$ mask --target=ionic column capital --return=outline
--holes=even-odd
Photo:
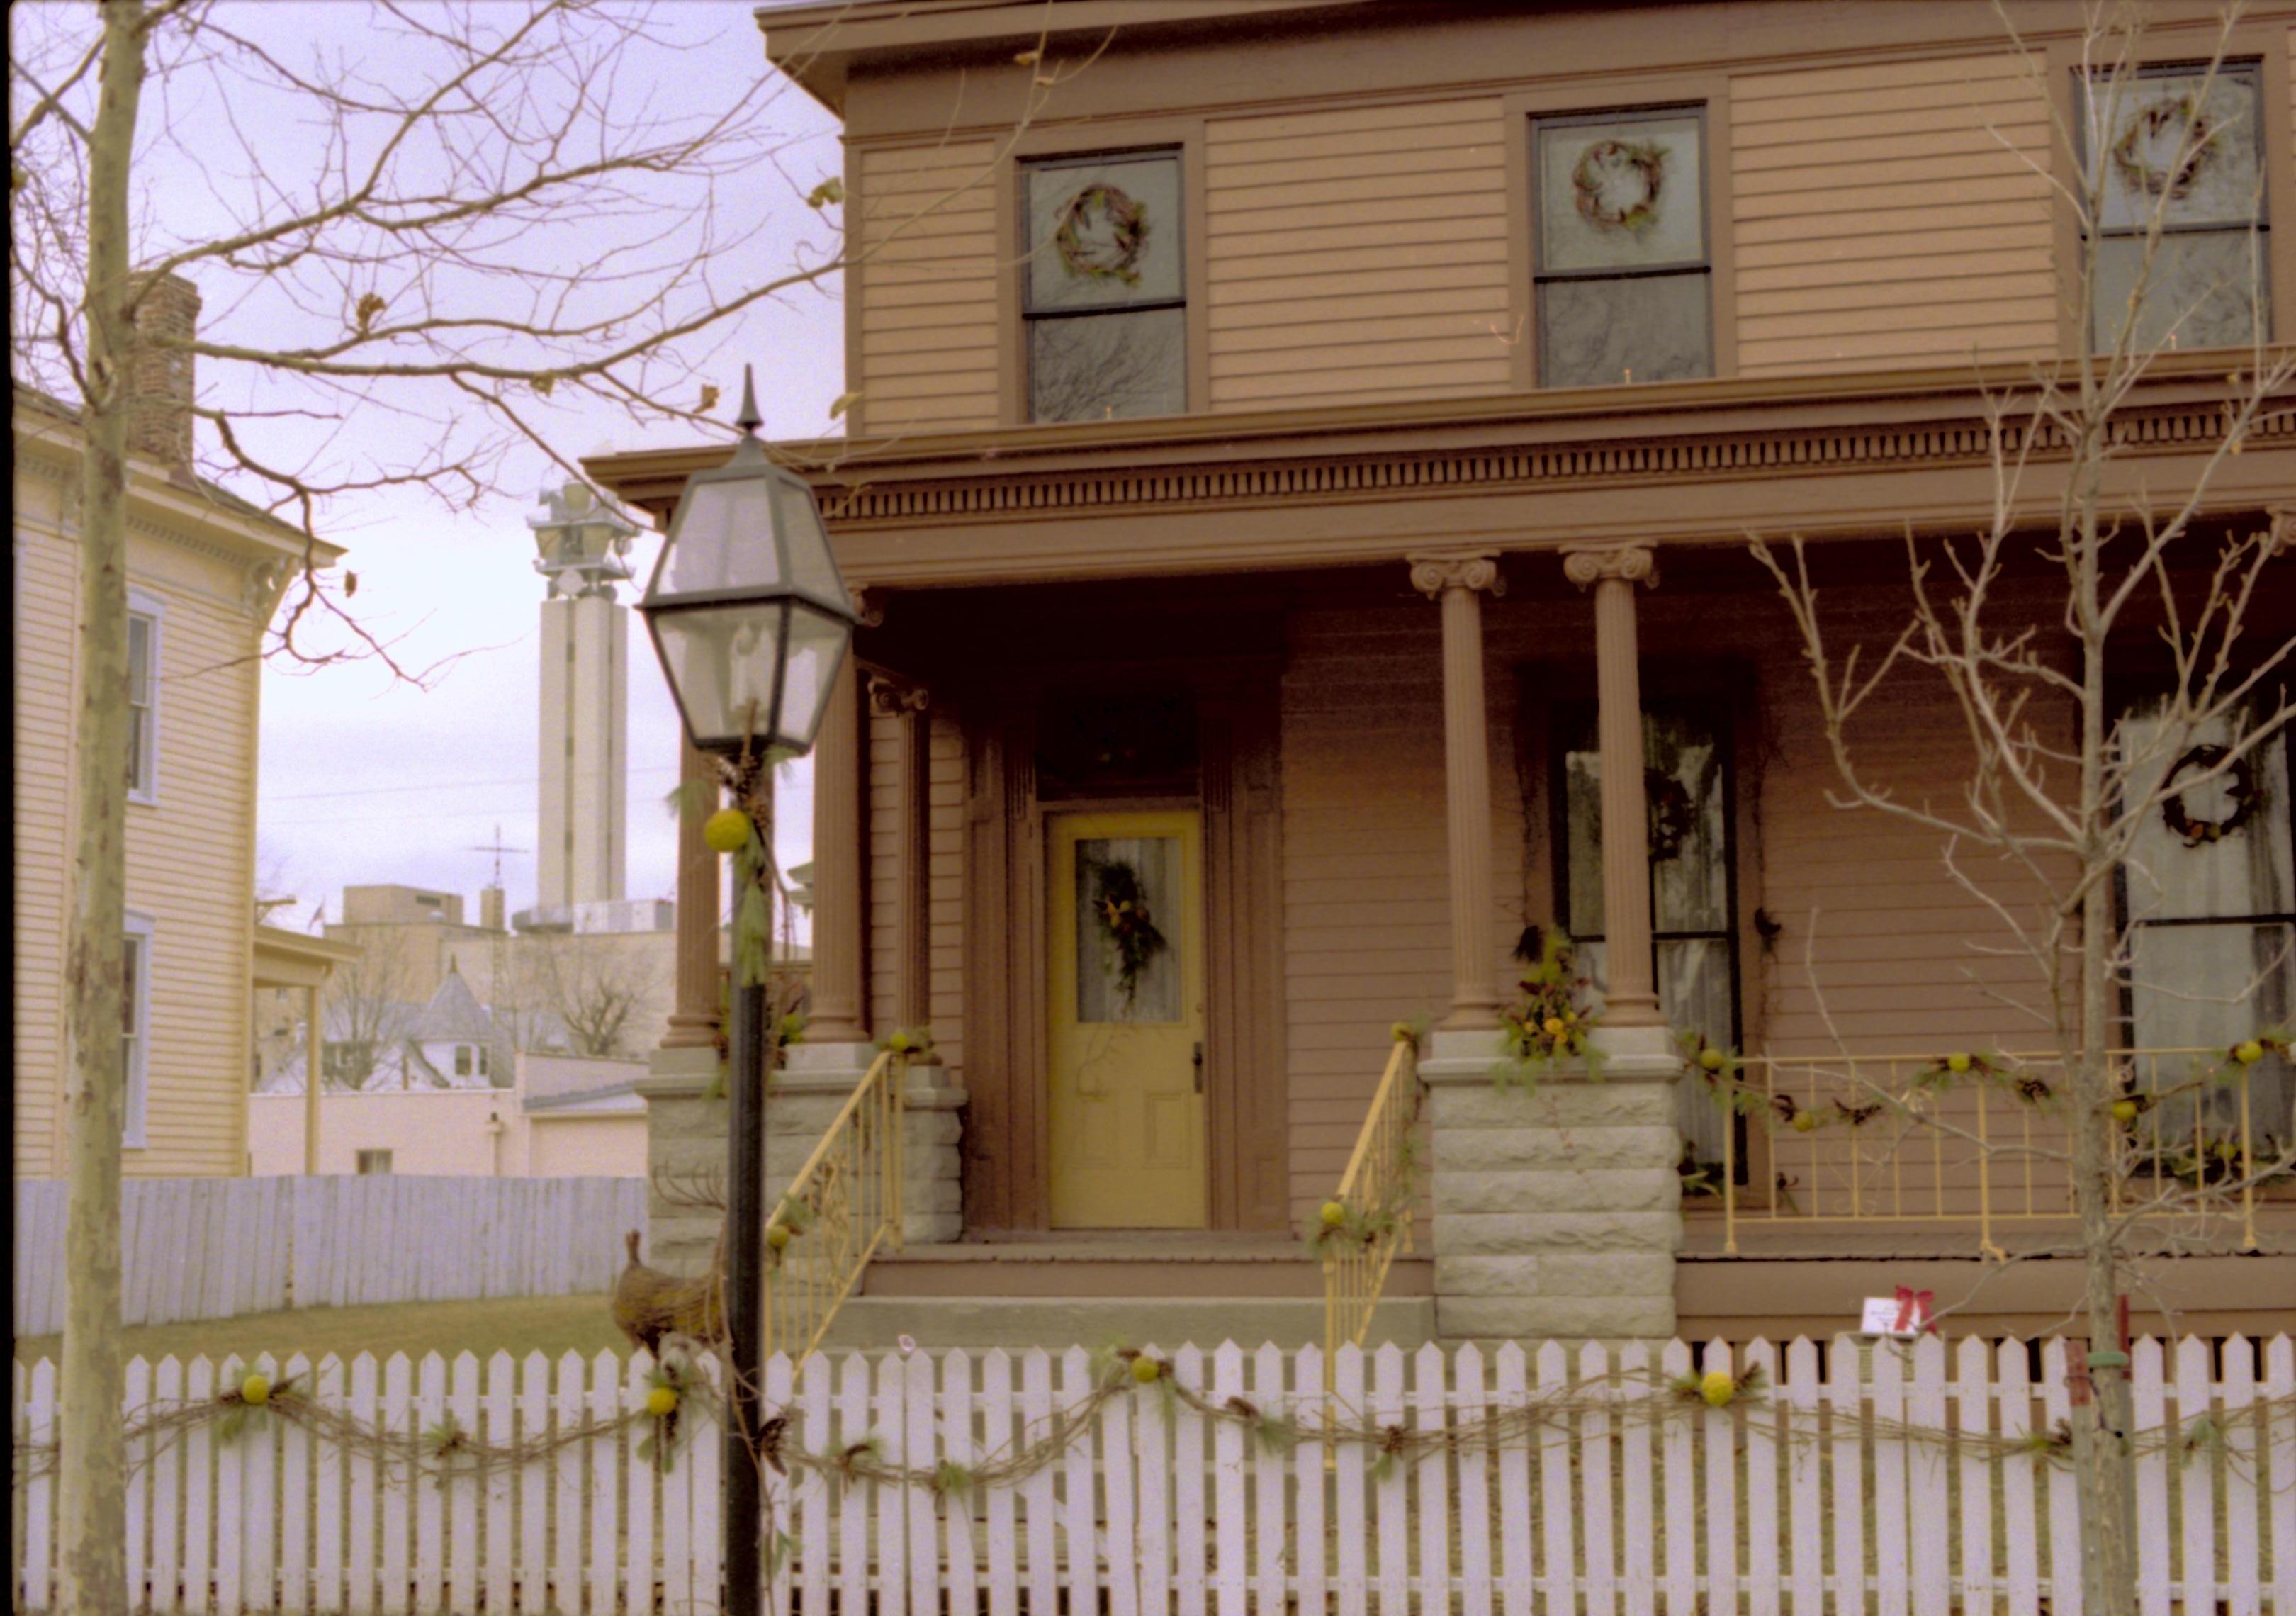
[[[1505,595],[1505,582],[1498,570],[1496,556],[1489,554],[1423,555],[1408,557],[1412,586],[1431,599],[1439,599],[1446,592],[1456,589],[1488,593],[1496,597]]]
[[[1583,589],[1604,579],[1616,579],[1655,587],[1659,580],[1654,551],[1647,546],[1627,545],[1608,545],[1564,550],[1563,563],[1566,578]]]
[[[2269,550],[2273,554],[2296,554],[2296,504],[2272,507],[2267,510]]]
[[[873,628],[882,626],[884,619],[884,591],[881,588],[856,587],[849,589],[849,595],[854,605],[859,627]]]
[[[928,687],[884,670],[871,670],[866,675],[866,688],[872,711],[878,716],[897,717],[905,714],[922,714],[930,708],[931,698]]]

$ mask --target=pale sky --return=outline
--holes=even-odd
[[[477,849],[497,841],[521,851],[501,860],[512,911],[533,904],[536,880],[537,610],[545,594],[526,518],[549,471],[538,451],[512,459],[497,494],[472,514],[447,513],[411,497],[373,498],[322,529],[348,548],[361,619],[412,669],[458,656],[422,690],[398,682],[373,662],[308,671],[266,666],[262,693],[258,882],[266,895],[294,894],[300,901],[274,921],[300,927],[321,898],[335,918],[345,884],[403,882],[464,893],[472,917],[495,857]],[[842,389],[841,316],[833,285],[745,312],[693,350],[732,409],[744,360],[755,364],[768,437],[810,437],[835,431],[826,411]],[[661,800],[676,781],[678,720],[644,627],[631,613],[627,895],[674,897],[675,825]],[[797,243],[829,244],[831,231],[798,200],[806,187],[842,169],[832,118],[793,89],[775,100],[769,113],[788,144],[739,208],[763,211],[758,274],[788,267]],[[750,4],[687,2],[657,10],[663,32],[693,49],[636,63],[684,105],[711,107],[734,102],[768,70]],[[554,442],[570,455],[641,446],[625,417],[561,409],[551,425]],[[803,764],[783,788],[778,845],[785,864],[809,857],[810,777]],[[264,6],[266,35],[289,44],[356,12],[332,6]],[[639,539],[631,560],[641,586],[659,548],[651,532]],[[653,430],[642,447],[693,441],[687,429]]]

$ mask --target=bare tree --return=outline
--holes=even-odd
[[[537,940],[531,946],[530,968],[519,974],[532,986],[530,1003],[554,1017],[562,1027],[572,1054],[589,1058],[616,1058],[632,1055],[636,1035],[643,1030],[637,1013],[652,1000],[662,982],[660,964],[646,952],[579,934]]]
[[[2287,680],[2296,645],[2269,607],[2294,587],[2287,520],[2211,517],[2210,483],[2267,420],[2286,420],[2296,359],[2266,345],[2259,277],[2194,276],[2169,229],[2197,185],[2223,183],[2240,154],[2212,100],[2223,82],[2221,57],[2176,79],[2137,77],[2138,12],[2097,21],[2087,37],[2078,127],[2059,126],[2052,186],[2078,217],[2085,249],[2076,319],[2092,351],[2034,371],[2026,384],[1987,398],[1997,492],[1989,522],[1966,537],[1906,537],[1912,608],[1885,645],[1841,647],[1831,635],[1804,546],[1754,545],[1800,628],[1840,781],[1837,805],[1893,817],[1938,835],[1948,874],[1998,923],[1984,972],[1994,996],[2021,1007],[2054,1052],[2049,1073],[1988,1073],[2062,1108],[2063,1147],[2035,1149],[2069,1176],[2086,1278],[2082,1309],[2100,1417],[2076,1424],[2087,1609],[2118,1616],[2135,1610],[2128,1366],[2116,1351],[2123,1298],[2143,1287],[2141,1230],[2226,1202],[2291,1162],[2284,1117],[2263,1154],[2185,1177],[2147,1161],[2131,1118],[2166,1103],[2204,1104],[2213,1087],[2275,1055],[2268,1028],[2164,1090],[2140,1091],[2116,1051],[2128,1005],[2151,994],[2252,1007],[2259,983],[2288,980],[2285,940],[2201,983],[2138,938],[2170,870],[2146,867],[2169,824],[2189,848],[2233,836],[2227,804],[2284,745],[2292,718]],[[2112,475],[2136,438],[2142,387],[2184,332],[2220,347],[2229,328],[2243,346],[2224,356],[2221,417],[2189,480],[2172,493]],[[1867,753],[1892,706],[1916,680],[1943,682],[1968,767],[1945,801],[1908,790]],[[1945,1129],[1972,1152],[1997,1151],[1915,1096],[1875,1091],[1903,1130]],[[2060,496],[2036,498],[2043,477],[2062,480]],[[2133,673],[2146,694],[2132,702],[2123,680]]]
[[[690,354],[735,314],[835,275],[848,263],[832,232],[819,249],[760,253],[769,216],[755,193],[778,173],[769,103],[785,84],[765,77],[728,107],[652,101],[633,63],[660,43],[645,10],[548,0],[497,7],[375,6],[312,12],[198,0],[104,0],[96,8],[18,7],[10,25],[11,333],[14,375],[70,401],[84,443],[75,885],[68,925],[69,1294],[62,1375],[76,1407],[116,1408],[122,1390],[118,1246],[126,833],[122,757],[128,743],[126,495],[138,377],[195,362],[226,381],[206,386],[193,413],[221,472],[311,540],[337,509],[401,489],[467,507],[496,488],[504,455],[521,447],[580,478],[549,435],[553,401],[602,400],[641,422],[707,422],[717,399]],[[124,1453],[116,1420],[68,1419],[61,1461],[65,1612],[124,1609]],[[332,588],[307,561],[267,634],[268,654],[311,663],[391,652],[344,606],[354,579]],[[138,315],[168,276],[193,278],[208,304],[228,310],[224,332],[164,331]],[[1015,139],[1063,76],[1039,45],[1015,119]],[[780,174],[794,201],[827,212],[840,190]],[[743,186],[745,229],[719,228],[718,189]],[[943,196],[876,238],[873,251],[930,218]],[[951,180],[949,197],[988,183],[992,162]],[[375,447],[386,423],[415,447],[387,453]],[[169,184],[147,184],[160,155],[175,160]],[[319,17],[324,37],[280,44]]]
[[[419,992],[416,962],[406,928],[376,927],[362,929],[359,956],[335,970],[325,996],[325,1037],[332,1071],[316,1074],[322,1086],[348,1090],[361,1089],[373,1079],[386,1046],[406,1035]],[[313,1078],[307,1051],[307,1081]]]

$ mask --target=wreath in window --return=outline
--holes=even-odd
[[[1111,859],[1094,865],[1093,913],[1103,943],[1117,966],[1117,986],[1121,1007],[1128,1012],[1136,999],[1142,975],[1166,949],[1168,942],[1154,923],[1136,868],[1128,863]]]
[[[2226,774],[2226,795],[2232,808],[2222,819],[2212,820],[2194,816],[2185,805],[2183,793],[2176,789],[2176,781],[2189,769],[2210,770],[2223,764],[2229,754],[2225,747],[2199,743],[2181,756],[2166,777],[2161,811],[2163,824],[2189,848],[2217,842],[2243,828],[2257,812],[2260,799],[2250,759],[2244,757],[2233,760]]]
[[[1695,811],[1686,789],[1670,775],[1656,769],[1645,769],[1649,858],[1653,862],[1667,862],[1679,856],[1695,826]]]
[[[1593,143],[1581,153],[1570,173],[1576,208],[1581,217],[1598,228],[1645,232],[1655,223],[1667,154],[1664,146],[1653,142],[1632,142],[1608,138]]]
[[[1063,207],[1052,241],[1064,267],[1071,275],[1137,285],[1141,278],[1137,264],[1144,250],[1147,230],[1144,205],[1113,185],[1100,182],[1083,188]]]
[[[2188,194],[2214,152],[2219,133],[2204,115],[2195,97],[2188,95],[2156,102],[2132,115],[2112,151],[2112,161],[2127,185],[2150,196],[2181,200]],[[2173,141],[2169,152],[2170,166],[2155,161],[2154,153],[2164,136]]]

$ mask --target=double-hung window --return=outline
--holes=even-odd
[[[2129,768],[2128,800],[2150,803],[2120,878],[2128,931],[2126,997],[2129,1043],[2138,1050],[2221,1051],[2265,1029],[2288,1027],[2296,1013],[2296,824],[2292,824],[2290,747],[2284,732],[2236,759],[2226,749],[2274,709],[2276,692],[2237,714],[2185,734],[2165,735],[2158,702],[2136,702],[2122,718],[2119,737]],[[2162,1127],[2170,1141],[2205,1144],[2231,1137],[2243,1122],[2240,1092],[2217,1084],[2186,1087],[2187,1067],[2210,1057],[2186,1055],[2161,1066],[2157,1081],[2176,1093]],[[2259,1161],[2286,1148],[2296,1133],[2296,1073],[2276,1054],[2249,1069],[2246,1117]]]
[[[2087,79],[2083,135],[2098,212],[2091,247],[2095,273],[2091,336],[2094,352],[2111,352],[2131,318],[2129,351],[2243,347],[2270,332],[2259,69],[2253,62],[2148,69],[2129,75]]]
[[[148,1103],[149,1009],[152,924],[148,918],[130,912],[126,923],[122,991],[122,1057],[125,1098],[122,1142],[127,1147],[140,1148],[145,1145]]]
[[[1068,422],[1183,414],[1187,409],[1187,343],[1180,152],[1165,151],[1031,161],[1021,168],[1027,250],[1021,275],[1029,420]]]
[[[130,610],[127,620],[129,736],[127,763],[127,792],[131,800],[147,803],[156,801],[158,715],[157,688],[160,644],[160,619],[156,611]]]
[[[1543,386],[1589,386],[1699,378],[1713,373],[1711,267],[1706,217],[1702,110],[1681,109],[1538,119],[1533,127],[1534,250],[1539,381]]]

